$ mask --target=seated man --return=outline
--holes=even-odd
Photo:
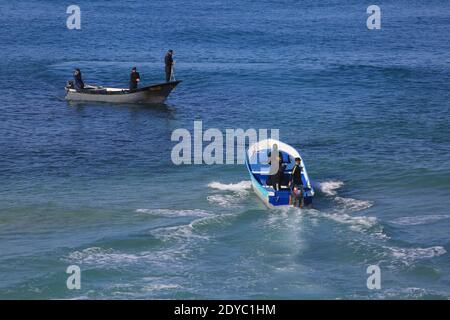
[[[76,68],[74,71],[73,76],[74,74],[74,86],[77,91],[84,89],[84,81],[83,83],[81,72],[79,68]]]
[[[304,203],[304,201],[303,197],[304,191],[302,177],[302,171],[303,169],[301,165],[301,160],[298,156],[296,159],[295,157],[295,164],[292,171],[291,179],[289,183],[289,186],[291,190],[291,202],[293,206],[297,206],[297,202],[300,208],[302,208]]]

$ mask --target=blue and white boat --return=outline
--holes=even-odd
[[[271,208],[290,205],[291,189],[287,186],[292,174],[292,170],[295,164],[295,158],[300,157],[303,169],[301,176],[304,188],[303,196],[304,202],[304,206],[311,206],[314,193],[303,159],[297,150],[291,146],[277,140],[271,139],[267,139],[257,142],[249,147],[246,154],[246,165],[249,172],[253,189],[258,196],[264,202],[267,207]],[[269,176],[269,171],[270,167],[269,160],[269,154],[273,149],[275,144],[278,146],[278,150],[281,154],[283,159],[282,162],[284,167],[284,182],[279,190],[275,190],[272,186],[267,184]]]

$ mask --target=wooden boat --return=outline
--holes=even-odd
[[[65,87],[66,91],[65,99],[69,101],[105,102],[112,103],[129,103],[156,104],[164,102],[171,92],[181,81],[172,81],[170,82],[157,84],[153,85],[130,90],[131,89],[105,87],[90,85],[86,85],[84,89],[80,90],[76,90],[70,83]]]

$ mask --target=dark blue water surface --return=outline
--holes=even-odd
[[[81,30],[67,30],[65,1],[1,1],[0,11],[0,298],[257,298],[292,299],[317,298],[450,298],[450,125],[450,4],[442,1],[381,1],[382,30],[369,31],[366,26],[368,4],[360,1],[77,1],[82,13]],[[300,150],[317,190],[314,209],[267,210],[253,192],[244,165],[175,165],[171,163],[172,131],[180,127],[192,130],[194,120],[203,120],[203,128],[279,128],[281,139]],[[146,85],[164,80],[163,55],[168,48],[175,49],[175,78],[184,80],[163,106],[136,106],[99,104],[69,104],[63,100],[64,86],[75,66],[81,68],[87,83],[126,87],[130,68],[137,66]],[[82,289],[67,290],[65,269],[74,263],[82,269]],[[366,268],[374,263],[381,267],[381,290],[368,290]]]

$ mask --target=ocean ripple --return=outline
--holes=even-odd
[[[450,218],[450,215],[425,215],[421,216],[410,216],[402,217],[389,221],[394,224],[407,226],[420,225],[428,224],[436,222],[441,220],[448,219]]]
[[[344,182],[340,181],[337,181],[332,180],[328,181],[325,181],[317,183],[317,186],[321,192],[327,195],[332,196],[336,195],[337,193],[337,191],[336,190],[340,188],[344,185]]]
[[[137,209],[136,212],[139,213],[143,213],[151,215],[160,216],[174,217],[195,216],[203,217],[206,216],[211,216],[212,214],[204,210],[196,209],[186,209],[182,210],[170,209]]]

